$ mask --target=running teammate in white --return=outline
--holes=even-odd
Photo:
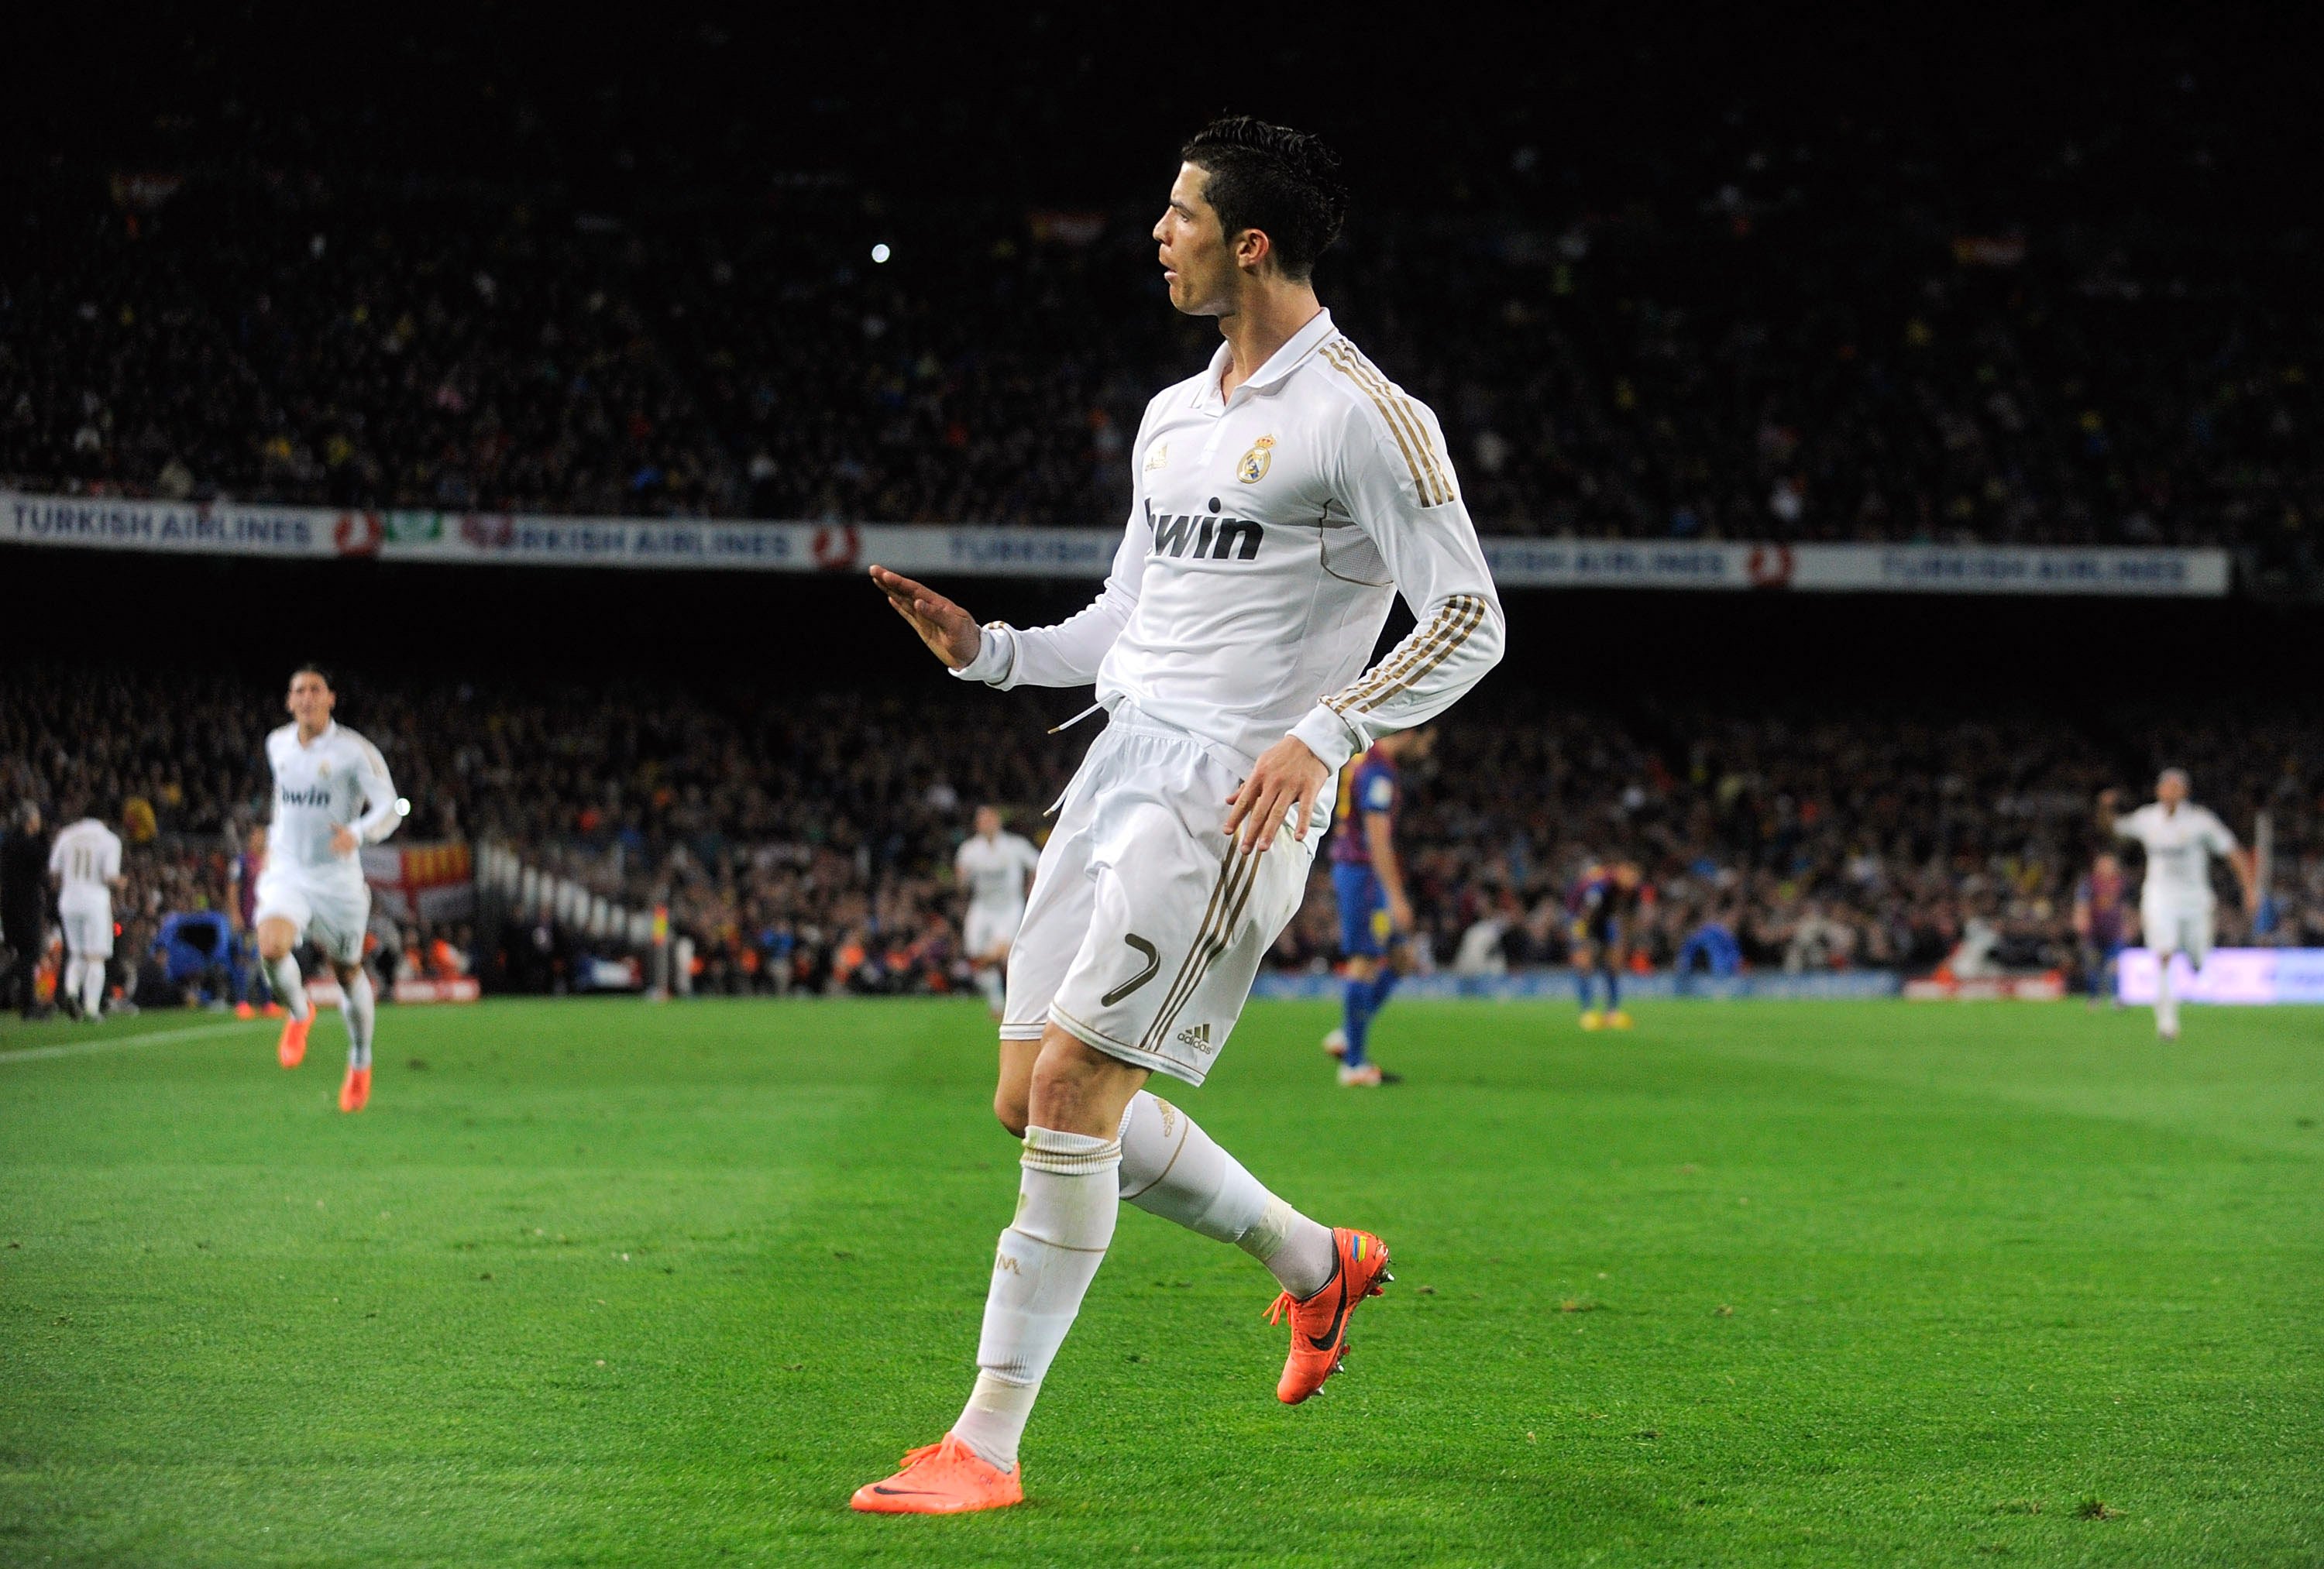
[[[2209,859],[2215,855],[2227,859],[2237,876],[2247,910],[2256,911],[2259,890],[2251,857],[2213,812],[2189,802],[2190,780],[2183,769],[2166,768],[2156,781],[2156,801],[2118,818],[2119,791],[2107,789],[2097,800],[2100,832],[2135,840],[2144,849],[2146,864],[2140,902],[2143,938],[2157,961],[2156,1025],[2162,1039],[2175,1040],[2179,1033],[2178,1005],[2171,987],[2170,961],[2173,953],[2183,953],[2200,972],[2214,944],[2215,900],[2210,880]]]
[[[1199,1085],[1239,1017],[1261,957],[1300,904],[1328,809],[1318,794],[1349,757],[1379,734],[1420,724],[1447,708],[1499,658],[1502,613],[1434,416],[1365,360],[1316,301],[1309,270],[1340,229],[1345,204],[1334,158],[1310,136],[1244,118],[1217,122],[1188,143],[1156,235],[1171,301],[1182,313],[1218,317],[1225,342],[1204,371],[1153,399],[1138,432],[1130,522],[1103,590],[1084,611],[1050,629],[985,626],[935,591],[874,565],[874,583],[955,676],[1001,687],[1094,685],[1109,720],[1061,802],[1009,968],[996,1112],[1023,1140],[1020,1197],[992,1270],[973,1395],[952,1431],[853,1497],[858,1509],[945,1513],[1015,1504],[1022,1496],[1016,1449],[1038,1390],[1111,1242],[1120,1199],[1252,1252],[1277,1277],[1293,1343],[1277,1394],[1296,1404],[1337,1368],[1351,1312],[1386,1279],[1387,1249],[1371,1233],[1320,1225],[1274,1196],[1179,1111],[1141,1087],[1154,1071]],[[1399,593],[1418,626],[1370,671],[1363,666]]]
[[[998,809],[982,804],[973,816],[974,833],[962,843],[955,856],[955,877],[969,897],[963,925],[963,945],[994,1018],[1001,1018],[1004,1010],[1003,969],[1025,914],[1027,884],[1037,867],[1039,853],[1030,842],[1018,834],[1005,832]]]
[[[294,721],[270,733],[265,747],[274,782],[274,804],[254,907],[260,955],[274,995],[289,1012],[277,1052],[285,1069],[301,1064],[313,1014],[294,950],[302,939],[311,939],[337,975],[350,1046],[349,1064],[337,1103],[344,1113],[362,1110],[370,1093],[376,992],[361,959],[371,900],[360,861],[361,846],[383,840],[401,824],[398,800],[382,754],[370,741],[330,718],[337,699],[326,673],[310,665],[294,671],[286,703]]]
[[[79,1018],[86,1023],[100,1022],[107,968],[114,951],[113,892],[124,888],[121,840],[114,832],[92,814],[71,823],[56,835],[48,867],[59,891],[58,903],[69,960],[61,996],[78,1000]]]

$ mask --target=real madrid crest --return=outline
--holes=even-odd
[[[1265,476],[1271,463],[1271,450],[1276,444],[1275,438],[1269,435],[1260,436],[1238,462],[1236,472],[1239,482],[1248,484],[1256,483]]]

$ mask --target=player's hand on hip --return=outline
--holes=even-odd
[[[1314,803],[1331,770],[1300,739],[1287,736],[1260,756],[1252,773],[1229,800],[1230,810],[1222,831],[1238,840],[1244,853],[1266,850],[1288,816],[1296,811],[1295,836],[1304,840],[1312,819]]]
[[[875,564],[869,568],[872,579],[893,608],[912,628],[928,647],[948,668],[960,669],[974,660],[982,643],[982,628],[961,606],[924,585]]]
[[[345,824],[337,824],[333,827],[331,838],[331,848],[334,854],[344,857],[355,854],[359,847],[359,841],[355,834]]]

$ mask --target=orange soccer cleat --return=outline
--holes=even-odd
[[[257,1010],[252,1004],[246,1000],[235,1003],[233,1012],[235,1018],[239,1020],[249,1020],[257,1017]]]
[[[338,1108],[344,1113],[360,1112],[367,1103],[371,1088],[372,1071],[370,1067],[349,1067],[339,1093]]]
[[[1394,1280],[1388,1269],[1390,1260],[1387,1245],[1371,1233],[1335,1227],[1333,1234],[1339,1262],[1332,1280],[1304,1302],[1283,1291],[1266,1312],[1270,1323],[1279,1323],[1287,1314],[1291,1324],[1290,1351],[1277,1391],[1281,1402],[1296,1405],[1315,1393],[1339,1367],[1346,1351],[1346,1322],[1364,1298],[1381,1294],[1384,1283]]]
[[[897,1474],[856,1490],[850,1507],[862,1512],[945,1514],[1003,1508],[1022,1502],[1021,1466],[1013,1465],[1004,1471],[979,1456],[949,1432],[940,1442],[908,1452]]]
[[[308,1036],[313,1019],[311,1012],[307,1020],[287,1019],[278,1044],[278,1060],[285,1069],[297,1069],[301,1063],[306,1051]]]

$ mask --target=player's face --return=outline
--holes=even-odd
[[[2177,806],[2187,799],[2189,793],[2187,782],[2183,777],[2175,774],[2166,774],[2159,778],[2156,786],[2156,799],[2166,806]]]
[[[979,836],[991,837],[1000,832],[1001,823],[999,813],[991,807],[978,808],[974,817],[974,830]]]
[[[327,720],[335,703],[335,694],[320,675],[311,670],[295,673],[290,686],[285,707],[303,728],[318,730]]]
[[[1210,176],[1192,164],[1183,164],[1172,188],[1165,212],[1153,231],[1171,302],[1182,313],[1197,316],[1226,315],[1231,307],[1236,264],[1217,214],[1202,194]]]

